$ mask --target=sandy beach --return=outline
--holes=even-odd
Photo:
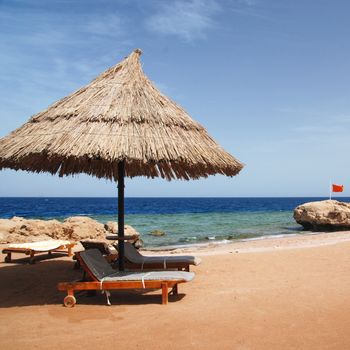
[[[72,310],[61,306],[64,294],[56,290],[56,284],[61,281],[70,281],[80,277],[81,272],[73,270],[71,258],[62,257],[41,261],[33,265],[0,263],[1,286],[0,297],[0,349],[60,349],[66,347],[77,349],[100,349],[117,346],[126,349],[344,349],[350,348],[350,253],[350,231],[312,235],[298,235],[290,237],[241,242],[218,246],[210,246],[184,251],[202,256],[202,264],[191,269],[196,272],[196,279],[190,283],[180,285],[178,298],[171,297],[168,306],[161,305],[160,291],[135,291],[113,292],[111,300],[112,306],[106,306],[104,295],[92,297],[78,294],[78,303]]]
[[[349,84],[350,61],[349,26],[350,1],[196,0],[149,1],[87,0],[66,1],[0,0],[0,68],[0,117],[0,350],[189,350],[350,350],[350,164],[348,159],[350,123]],[[119,274],[117,268],[146,268],[142,272]],[[171,259],[167,256],[193,255],[197,258]],[[159,269],[175,267],[176,271],[151,271],[155,265]],[[77,254],[83,247],[100,249]]]

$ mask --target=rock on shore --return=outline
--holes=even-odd
[[[112,233],[117,233],[117,224],[113,222],[109,222],[105,225],[94,220],[88,217],[80,216],[75,217],[69,217],[63,222],[56,220],[37,220],[27,219],[20,217],[14,217],[11,219],[0,219],[0,243],[14,243],[31,242],[52,239],[59,239],[75,241],[86,240],[96,240],[111,243],[111,241],[107,241],[105,237]],[[125,234],[139,236],[139,233],[133,228],[131,226],[125,225]]]
[[[308,230],[318,231],[337,230],[350,230],[350,203],[346,203],[333,200],[325,200],[323,201],[318,201],[306,203],[299,206],[294,210],[294,220]]]

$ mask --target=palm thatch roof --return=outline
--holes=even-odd
[[[234,177],[244,166],[218,145],[201,125],[196,122],[178,105],[160,92],[144,74],[139,59],[142,51],[137,49],[121,62],[105,71],[89,84],[55,103],[43,111],[33,116],[27,123],[0,140],[0,169],[8,168],[39,172],[57,173],[61,176],[82,173],[86,173],[97,177],[118,180],[117,166],[118,162],[125,160],[125,172],[128,177],[138,176],[186,179],[193,179],[219,173]]]

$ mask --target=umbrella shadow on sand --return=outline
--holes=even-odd
[[[53,259],[38,262],[32,265],[28,264],[16,264],[0,263],[0,278],[2,286],[0,290],[0,309],[3,308],[46,305],[61,305],[66,294],[57,290],[57,283],[65,281],[72,281],[82,279],[82,270],[78,270],[74,269],[74,262],[60,259]],[[123,305],[161,304],[161,292],[157,290],[134,289],[130,290],[111,291],[111,299],[112,306]],[[76,295],[78,305],[106,305],[106,296],[99,291],[91,296],[85,292],[77,292]],[[169,303],[181,300],[186,295],[181,293],[176,296],[169,297]]]

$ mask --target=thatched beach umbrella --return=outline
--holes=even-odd
[[[218,145],[201,125],[191,119],[183,109],[160,92],[143,73],[139,59],[141,51],[137,49],[122,61],[104,72],[89,84],[55,103],[43,111],[35,115],[25,124],[0,140],[0,169],[7,168],[37,172],[47,172],[61,176],[85,173],[101,178],[106,178],[118,182],[118,224],[120,269],[123,269],[124,241],[124,176],[133,177],[137,176],[160,177],[167,179],[196,179],[215,174],[234,176],[242,169],[243,165]]]

